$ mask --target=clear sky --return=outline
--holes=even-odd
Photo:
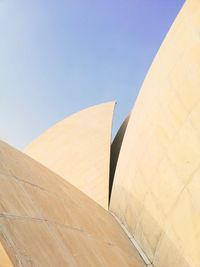
[[[132,108],[144,78],[161,43],[185,0],[38,0],[0,0],[0,138],[21,149],[49,127],[58,121],[84,108],[100,103],[113,100],[117,101],[114,123],[114,133]]]

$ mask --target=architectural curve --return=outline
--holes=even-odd
[[[103,208],[90,198],[63,179],[42,165],[23,153],[16,150],[3,142],[0,143],[0,241],[4,248],[3,250],[0,248],[0,266],[4,258],[2,251],[6,250],[13,266],[18,267],[24,266],[28,267],[35,266],[39,267],[58,266],[81,267],[85,266],[90,267],[108,267],[112,266],[135,267],[144,267],[143,263],[126,235],[110,213]],[[3,265],[3,267],[11,267],[12,265]]]
[[[200,0],[187,0],[166,37],[148,73],[130,117],[125,137],[123,141],[114,180],[111,199],[110,210],[116,215],[132,234],[155,267],[189,267],[200,266],[200,196],[199,192],[200,160],[200,50]]]
[[[108,205],[109,175],[111,138],[113,111],[115,106],[115,102],[110,102],[98,105],[97,105],[81,111],[71,116],[56,124],[36,139],[29,145],[25,148],[25,153],[32,157],[61,176],[86,194],[102,206],[107,209]]]
[[[113,182],[116,168],[119,155],[121,148],[121,147],[126,130],[128,124],[129,118],[129,116],[127,116],[127,117],[122,124],[119,129],[112,143],[111,147],[110,164],[110,170],[109,187],[109,202],[110,200],[110,199],[112,191]]]

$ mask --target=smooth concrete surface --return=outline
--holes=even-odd
[[[6,251],[9,257],[12,261],[13,266],[17,267],[30,267],[34,266],[39,267],[53,267],[57,266],[66,267],[109,267],[113,266],[126,267],[145,267],[142,260],[127,236],[111,214],[86,195],[57,175],[25,154],[20,152],[3,142],[0,142],[0,242],[3,246],[3,251],[0,245],[0,267],[8,267],[12,266],[9,261],[2,265],[5,259],[4,251]]]
[[[129,120],[119,157],[113,185],[110,208],[112,212],[116,215],[132,234],[155,267],[200,267],[200,261],[200,0],[187,0],[166,37],[152,65],[144,82],[140,93]]]
[[[115,102],[110,102],[98,105],[97,105],[79,112],[71,116],[56,124],[35,140],[25,149],[25,153],[32,157],[67,180],[105,208],[108,209],[109,168],[110,164],[110,153],[111,139],[112,121]]]

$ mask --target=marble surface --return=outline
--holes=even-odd
[[[200,267],[200,141],[200,0],[187,0],[166,37],[147,75],[136,103],[131,114],[122,146],[115,175],[110,207],[111,211],[116,215],[132,234],[155,267],[181,267],[185,266]]]
[[[86,195],[63,179],[33,159],[0,141],[0,266],[5,267],[9,267],[14,266],[19,267],[23,266],[30,267],[34,266],[41,267],[57,266],[88,267],[109,267],[113,266],[126,267],[144,267],[144,264],[138,253],[123,230],[111,214]]]
[[[34,140],[31,144],[26,147],[25,152],[32,157],[64,178],[82,191],[106,209],[108,208],[108,197],[109,177],[110,155],[111,136],[113,113],[115,105],[115,102],[110,102],[98,105],[97,105],[81,111],[67,118],[53,126],[40,136]]]

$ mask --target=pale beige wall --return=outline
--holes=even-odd
[[[7,253],[1,243],[0,241],[0,267],[13,267],[13,265],[8,255],[7,254]]]
[[[122,221],[137,240],[144,251],[156,267],[183,267],[187,266],[200,267],[200,0],[187,0],[161,47],[151,67],[142,87],[141,91],[131,115],[122,146],[118,162],[113,188],[110,208]]]
[[[126,235],[112,216],[103,208],[83,193],[45,167],[28,156],[16,150],[4,143],[0,141],[0,240],[8,253],[15,267],[50,267],[64,266],[71,267],[109,267],[113,266],[118,267],[144,267],[143,263]],[[3,261],[0,246],[0,266]],[[8,264],[1,267],[10,267]]]
[[[26,153],[60,175],[105,208],[107,209],[108,205],[109,172],[111,139],[112,121],[115,102],[110,102],[98,105],[97,105],[79,112],[56,124],[35,140],[25,149],[25,153]]]

